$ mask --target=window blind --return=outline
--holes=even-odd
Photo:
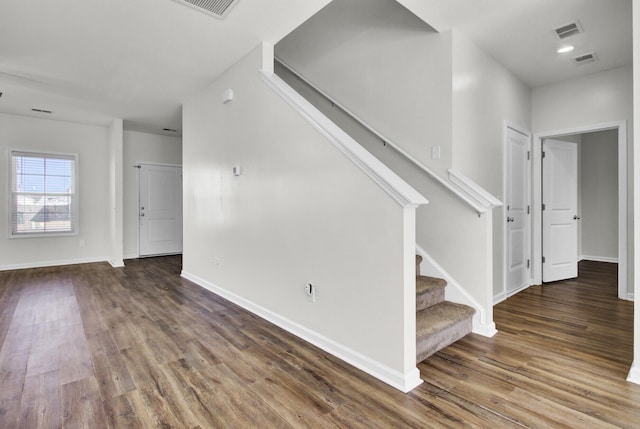
[[[66,155],[11,151],[11,236],[23,236],[45,234],[76,233],[77,229],[78,219],[76,183],[77,157],[73,155]]]

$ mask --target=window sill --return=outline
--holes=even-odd
[[[9,234],[8,239],[18,239],[39,238],[45,238],[68,237],[75,236],[79,235],[78,232],[52,232],[48,233],[29,233],[13,234]]]

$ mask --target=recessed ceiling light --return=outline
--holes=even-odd
[[[557,52],[561,54],[570,52],[574,50],[574,46],[568,45],[566,46],[565,46],[558,48]]]

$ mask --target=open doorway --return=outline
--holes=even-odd
[[[577,206],[570,220],[575,221],[576,230],[575,255],[575,265],[581,259],[618,263],[618,296],[622,299],[633,299],[627,288],[627,204],[626,197],[627,181],[627,153],[626,122],[617,122],[535,135],[534,139],[533,186],[534,215],[533,224],[533,275],[535,284],[554,280],[553,276],[547,275],[545,264],[550,262],[547,257],[549,241],[554,239],[547,237],[545,245],[543,222],[545,214],[550,218],[548,210],[543,211],[543,182],[543,147],[545,141],[573,142],[578,149],[577,184]]]
[[[545,139],[542,143],[543,158],[542,189],[543,208],[542,213],[542,246],[543,250],[542,281],[546,283],[578,277],[577,265],[579,261],[585,260],[599,262],[618,263],[618,129],[606,130]]]

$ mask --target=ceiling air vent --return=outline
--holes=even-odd
[[[554,30],[559,39],[565,39],[571,36],[581,33],[583,31],[578,22],[574,22],[554,29]]]
[[[239,0],[173,0],[180,3],[213,16],[217,18],[222,19],[226,16]]]
[[[597,61],[597,57],[595,53],[586,53],[588,54],[583,54],[575,57],[573,58],[575,62],[577,65],[581,65],[595,62]]]

